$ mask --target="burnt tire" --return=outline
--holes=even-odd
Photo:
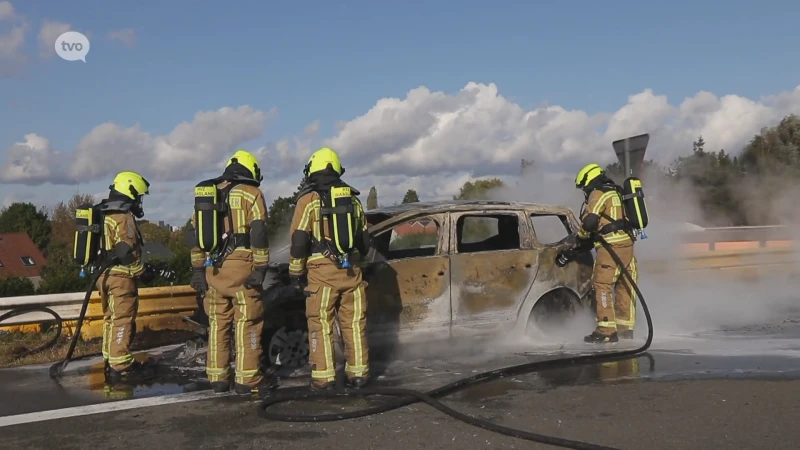
[[[566,289],[558,289],[548,293],[538,300],[532,310],[528,319],[526,331],[529,335],[533,330],[546,336],[563,334],[564,330],[587,313],[589,305],[587,304],[588,298],[580,299],[573,293]]]

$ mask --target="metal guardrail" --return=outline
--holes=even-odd
[[[657,271],[668,269],[683,271],[745,267],[778,264],[800,265],[800,251],[794,249],[768,248],[768,242],[783,241],[800,241],[800,233],[787,226],[755,226],[753,227],[726,227],[706,228],[702,230],[680,232],[679,240],[685,244],[708,244],[708,251],[690,252],[679,261],[661,260],[645,262]],[[138,317],[157,316],[170,316],[174,319],[175,313],[194,311],[197,307],[195,290],[188,286],[145,288],[139,290],[140,301]],[[66,293],[60,294],[0,298],[0,315],[11,309],[36,306],[46,306],[51,308],[66,321],[77,319],[85,293]],[[52,320],[52,316],[45,313],[33,312],[8,320],[0,329],[13,325],[33,324]],[[89,321],[101,319],[103,315],[98,292],[92,294],[87,317]],[[758,243],[758,248],[734,250],[715,250],[716,243]]]
[[[145,319],[149,316],[170,315],[177,313],[194,311],[197,307],[197,292],[189,286],[173,286],[171,287],[156,287],[139,289],[139,305],[137,317]],[[0,298],[0,315],[12,309],[40,306],[49,307],[58,314],[65,321],[75,321],[78,317],[86,293],[64,293],[58,294],[31,296],[21,296]],[[39,323],[53,320],[52,316],[46,313],[38,312],[31,313],[18,316],[5,321],[0,329],[10,326]],[[86,318],[88,322],[103,319],[103,311],[99,293],[95,290],[91,296]]]
[[[735,227],[712,227],[696,231],[688,231],[680,233],[682,242],[688,244],[694,244],[705,243],[709,244],[709,249],[714,250],[717,243],[724,242],[757,242],[759,247],[763,248],[767,246],[767,241],[789,241],[800,240],[800,230],[791,227],[780,225],[775,226],[757,226]]]

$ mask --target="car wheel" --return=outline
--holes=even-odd
[[[287,314],[284,325],[269,331],[264,351],[269,366],[276,365],[292,369],[304,367],[309,363],[309,336],[307,322],[303,314],[302,318],[299,314]],[[341,332],[339,328],[338,321],[334,321],[334,350],[337,358],[343,355],[343,348],[341,344]]]
[[[271,336],[266,350],[268,355],[270,365],[278,365],[290,368],[297,368],[305,366],[308,362],[309,355],[308,336],[308,330],[299,328],[291,329],[285,325],[276,330]]]
[[[588,310],[583,302],[579,301],[577,297],[571,292],[565,289],[558,289],[548,293],[538,300],[529,316],[526,331],[529,335],[534,332],[539,335],[552,336],[561,335],[571,327],[575,320],[585,315]]]

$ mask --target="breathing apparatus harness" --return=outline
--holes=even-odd
[[[204,266],[220,268],[226,257],[239,247],[251,248],[250,237],[248,233],[234,233],[234,227],[229,195],[231,190],[240,184],[248,184],[258,187],[261,183],[244,174],[233,164],[226,171],[222,176],[200,182],[195,186],[195,204],[194,208],[196,216],[195,231],[196,245],[207,254]],[[218,189],[217,185],[224,182],[229,183],[224,187]],[[227,225],[228,232],[224,231]]]
[[[585,199],[578,217],[582,217],[587,206],[590,193],[596,189],[604,193],[613,191],[617,193],[621,201],[623,217],[618,219],[614,219],[604,212],[599,215],[610,222],[599,229],[599,235],[606,235],[620,231],[625,232],[634,243],[639,238],[644,239],[648,237],[644,230],[648,224],[649,220],[641,180],[632,176],[626,179],[621,187],[605,175],[601,174],[583,189]]]
[[[320,198],[320,241],[311,235],[311,251],[319,253],[331,261],[340,269],[346,269],[352,267],[350,256],[356,247],[356,236],[357,232],[354,228],[354,220],[356,211],[355,198],[361,193],[341,180],[338,174],[329,169],[318,173],[307,175],[305,182],[297,196],[297,200],[310,192],[316,192]],[[323,226],[327,217],[328,227]]]
[[[442,403],[439,399],[471,386],[490,381],[501,377],[569,366],[593,364],[628,359],[646,352],[652,343],[653,335],[653,326],[651,316],[644,297],[625,265],[614,251],[612,246],[599,235],[595,234],[587,242],[592,243],[596,241],[607,250],[638,296],[647,321],[648,335],[645,343],[636,349],[607,352],[530,362],[484,372],[445,385],[427,392],[399,388],[377,387],[356,389],[346,388],[340,391],[310,391],[306,388],[292,388],[278,391],[265,398],[258,406],[257,412],[263,419],[285,422],[326,422],[353,419],[383,413],[418,402],[422,402],[462,422],[507,436],[573,449],[612,450],[616,449],[591,443],[549,436],[502,426],[459,412]],[[349,397],[366,397],[377,396],[399,397],[396,401],[362,410],[329,414],[301,415],[274,413],[267,409],[276,404],[296,400],[318,398]],[[574,253],[589,251],[594,247],[579,244],[577,248],[569,250]]]

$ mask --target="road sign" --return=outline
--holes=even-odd
[[[626,178],[630,176],[640,177],[646,149],[649,142],[649,134],[643,134],[614,141],[612,145],[620,163],[623,167]]]

